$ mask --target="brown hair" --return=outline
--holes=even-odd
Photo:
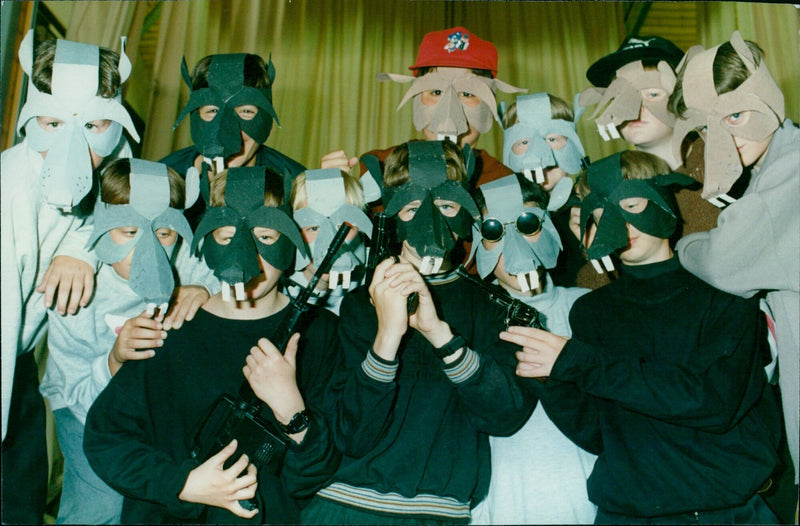
[[[712,67],[713,80],[716,92],[720,95],[733,91],[749,78],[751,74],[745,63],[729,42],[725,42],[719,46]],[[687,109],[683,95],[683,82],[686,65],[684,63],[678,74],[675,88],[668,101],[668,108],[674,114],[683,118]],[[755,43],[751,41],[744,41],[753,56],[755,66],[759,68],[763,55],[763,50]]]
[[[570,122],[574,122],[574,113],[572,107],[563,99],[557,96],[548,93],[551,109],[551,118],[556,119],[565,120]],[[504,129],[508,128],[518,123],[517,110],[516,112],[517,104],[515,100],[507,109],[502,118],[502,124]]]
[[[131,170],[130,159],[122,158],[116,160],[109,165],[103,173],[101,183],[101,201],[110,204],[129,204],[130,198],[130,174]],[[170,190],[170,207],[181,209],[185,206],[185,182],[176,171],[167,167]]]
[[[116,96],[121,84],[121,78],[118,67],[120,54],[100,46],[99,51],[98,86],[97,95],[106,98],[112,98]],[[52,73],[56,49],[56,40],[48,40],[41,43],[36,47],[31,77],[34,84],[40,92],[51,94]]]
[[[384,179],[384,185],[387,187],[397,187],[409,181],[409,164],[408,143],[404,143],[396,147],[387,158],[385,162]],[[442,142],[446,165],[447,179],[455,181],[464,181],[466,177],[466,170],[461,149],[456,145],[450,141],[444,141]]]
[[[244,80],[243,82],[245,86],[260,88],[268,88],[270,83],[266,64],[260,56],[252,54],[246,54],[244,61]],[[208,74],[210,65],[214,55],[209,55],[199,60],[195,66],[191,75],[192,83],[192,89],[195,90],[208,87]]]

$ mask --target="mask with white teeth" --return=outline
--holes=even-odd
[[[343,245],[333,263],[329,276],[329,288],[333,289],[341,285],[345,290],[350,288],[351,274],[358,268],[363,267],[366,261],[366,248],[363,237],[372,238],[372,224],[364,211],[346,202],[346,193],[341,171],[337,169],[306,170],[305,186],[307,206],[294,211],[294,220],[303,228],[314,226],[318,227],[316,240],[308,243],[310,259],[299,252],[294,270],[301,271],[313,261],[315,267],[323,260],[332,241],[342,223],[346,222],[359,230],[359,234],[352,240]]]
[[[164,164],[138,159],[130,159],[130,191],[129,204],[106,204],[99,199],[94,209],[94,227],[86,248],[92,248],[100,260],[109,265],[121,261],[134,249],[128,281],[130,288],[140,296],[147,305],[148,314],[152,314],[158,309],[165,314],[174,288],[173,270],[170,262],[175,245],[165,247],[160,244],[155,232],[160,228],[174,229],[188,244],[193,240],[191,229],[181,210],[170,207],[170,187],[167,168]],[[197,197],[199,184],[197,171],[192,168],[187,175],[185,208],[191,206]],[[110,238],[110,229],[133,226],[138,229],[133,239],[121,246]]]
[[[398,239],[406,242],[415,249],[422,260],[419,270],[421,274],[434,274],[440,271],[444,258],[448,257],[455,245],[454,235],[461,239],[468,238],[471,232],[471,225],[480,216],[477,207],[466,189],[467,181],[453,181],[447,179],[446,162],[441,141],[417,141],[408,143],[408,162],[409,180],[399,187],[383,188],[383,202],[388,216],[394,216],[407,204],[419,199],[422,203],[410,221],[396,221]],[[461,205],[459,212],[453,217],[446,217],[434,203],[438,199],[454,201]]]
[[[585,239],[585,231],[590,221],[594,221],[592,212],[598,208],[603,210],[594,239],[587,250],[587,255],[598,273],[615,270],[609,255],[628,246],[627,222],[643,233],[660,238],[669,238],[673,233],[677,225],[676,205],[671,197],[669,187],[674,185],[687,187],[698,186],[698,182],[685,174],[675,173],[660,174],[646,179],[623,179],[620,161],[623,151],[592,163],[586,172],[586,182],[591,191],[583,200],[581,206],[581,239]],[[636,197],[648,199],[647,205],[642,212],[634,213],[624,210],[620,205],[621,200]]]
[[[455,143],[458,137],[468,132],[470,126],[482,133],[489,132],[494,121],[499,121],[495,93],[497,89],[507,93],[525,92],[526,90],[512,86],[500,80],[476,75],[466,68],[439,67],[435,70],[418,77],[386,73],[378,74],[378,81],[389,80],[401,83],[411,82],[411,86],[399,104],[398,111],[409,99],[413,100],[413,122],[416,129],[421,132],[426,127],[437,135],[438,140],[448,139]],[[422,91],[441,90],[441,97],[435,105],[427,106],[421,102]],[[476,106],[469,106],[461,101],[458,93],[469,93],[479,98],[481,102]]]
[[[265,167],[238,167],[228,169],[225,191],[225,205],[207,208],[197,228],[192,246],[192,252],[200,254],[222,283],[222,299],[228,301],[231,296],[229,288],[233,287],[236,300],[241,301],[245,299],[244,285],[260,273],[259,255],[272,266],[283,271],[291,266],[296,249],[305,255],[305,247],[298,227],[283,207],[264,206],[265,186]],[[257,240],[252,232],[255,227],[271,228],[279,232],[280,236],[273,244],[267,245]],[[237,230],[227,245],[218,244],[212,234],[215,229],[232,225]]]
[[[616,71],[616,77],[607,88],[590,87],[580,94],[579,105],[584,106],[598,104],[592,116],[595,120],[599,134],[605,141],[621,138],[618,129],[623,123],[639,119],[641,108],[646,108],[660,121],[670,127],[675,127],[676,116],[667,109],[668,96],[674,91],[676,76],[671,66],[665,61],[659,61],[656,70],[646,70],[641,60],[624,65]],[[643,98],[643,93],[650,89],[662,90],[665,95],[653,101]]]
[[[516,172],[523,173],[530,180],[542,185],[545,181],[544,172],[547,168],[557,166],[569,174],[579,173],[586,165],[585,152],[576,131],[575,122],[553,118],[550,98],[546,92],[537,94],[518,96],[516,102],[517,123],[507,128],[504,132],[503,163]],[[568,140],[561,149],[555,150],[546,143],[546,137],[551,134],[563,135]],[[522,154],[515,154],[512,148],[518,141],[528,139],[527,149]],[[584,108],[576,107],[575,121],[579,119]]]
[[[224,169],[224,159],[239,152],[242,147],[241,131],[245,133],[259,144],[265,142],[270,133],[273,121],[279,125],[277,116],[272,103],[272,83],[275,77],[275,69],[270,58],[266,65],[270,87],[260,88],[245,85],[245,64],[246,54],[218,54],[212,56],[208,69],[208,87],[193,89],[185,58],[182,63],[182,75],[190,90],[190,97],[180,114],[174,126],[176,128],[186,116],[190,114],[191,134],[195,148],[209,165],[213,162],[218,173]],[[259,110],[251,120],[243,119],[237,113],[235,108],[242,105],[255,105]],[[198,109],[206,105],[218,106],[219,110],[212,120],[207,122],[200,117]]]
[[[524,292],[537,289],[539,285],[539,268],[549,269],[555,267],[559,253],[562,248],[560,237],[547,211],[541,208],[524,206],[522,190],[516,175],[513,174],[480,186],[487,208],[487,213],[484,218],[495,218],[504,224],[504,234],[492,250],[487,250],[482,243],[483,236],[479,225],[473,225],[473,234],[472,253],[475,257],[479,274],[483,279],[492,274],[498,263],[500,255],[503,255],[505,272],[517,278],[520,290]],[[534,243],[529,241],[516,229],[515,222],[523,213],[533,213],[538,219],[541,226],[540,235]]]

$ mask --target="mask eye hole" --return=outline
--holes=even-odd
[[[647,199],[640,197],[632,197],[620,200],[619,205],[622,210],[626,212],[631,213],[637,214],[643,212],[647,205],[648,201]]]
[[[257,241],[262,244],[267,245],[271,245],[275,243],[281,235],[277,230],[269,228],[263,227],[253,227],[253,234]]]
[[[236,228],[233,226],[226,226],[215,229],[212,233],[212,236],[217,244],[224,246],[230,244],[230,243],[236,232]]]

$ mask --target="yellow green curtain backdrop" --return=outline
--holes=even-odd
[[[573,95],[588,86],[584,72],[591,62],[616,49],[625,35],[624,2],[458,2],[387,0],[198,0],[173,2],[127,1],[57,2],[70,5],[67,38],[118,48],[121,33],[129,36],[128,53],[135,59],[125,97],[147,123],[142,155],[153,160],[190,143],[188,119],[174,132],[172,126],[189,93],[180,76],[180,62],[185,56],[190,69],[197,60],[211,53],[250,52],[273,57],[277,72],[273,96],[282,127],[275,128],[266,143],[313,168],[324,153],[342,148],[353,156],[374,148],[386,147],[417,136],[411,122],[411,105],[395,111],[407,85],[376,82],[375,75],[380,72],[405,73],[415,58],[418,44],[426,32],[461,24],[499,48],[499,78],[533,92],[548,91],[571,102]],[[735,28],[765,48],[767,62],[786,95],[788,116],[797,122],[800,51],[798,47],[798,10],[793,5],[737,2],[698,2],[698,43],[708,46],[724,41]],[[616,151],[622,142],[603,143],[585,116],[578,126],[587,151],[595,159]],[[478,146],[501,158],[502,134],[498,126],[479,139]],[[137,48],[146,39],[155,40],[155,54],[150,59],[138,55]],[[514,101],[512,96],[499,94],[499,100]]]

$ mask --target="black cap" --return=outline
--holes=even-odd
[[[666,61],[675,69],[684,55],[683,51],[670,41],[659,36],[628,36],[617,51],[603,57],[592,64],[586,72],[586,78],[596,87],[607,87],[614,78],[617,70],[621,67],[629,63],[640,60]]]

